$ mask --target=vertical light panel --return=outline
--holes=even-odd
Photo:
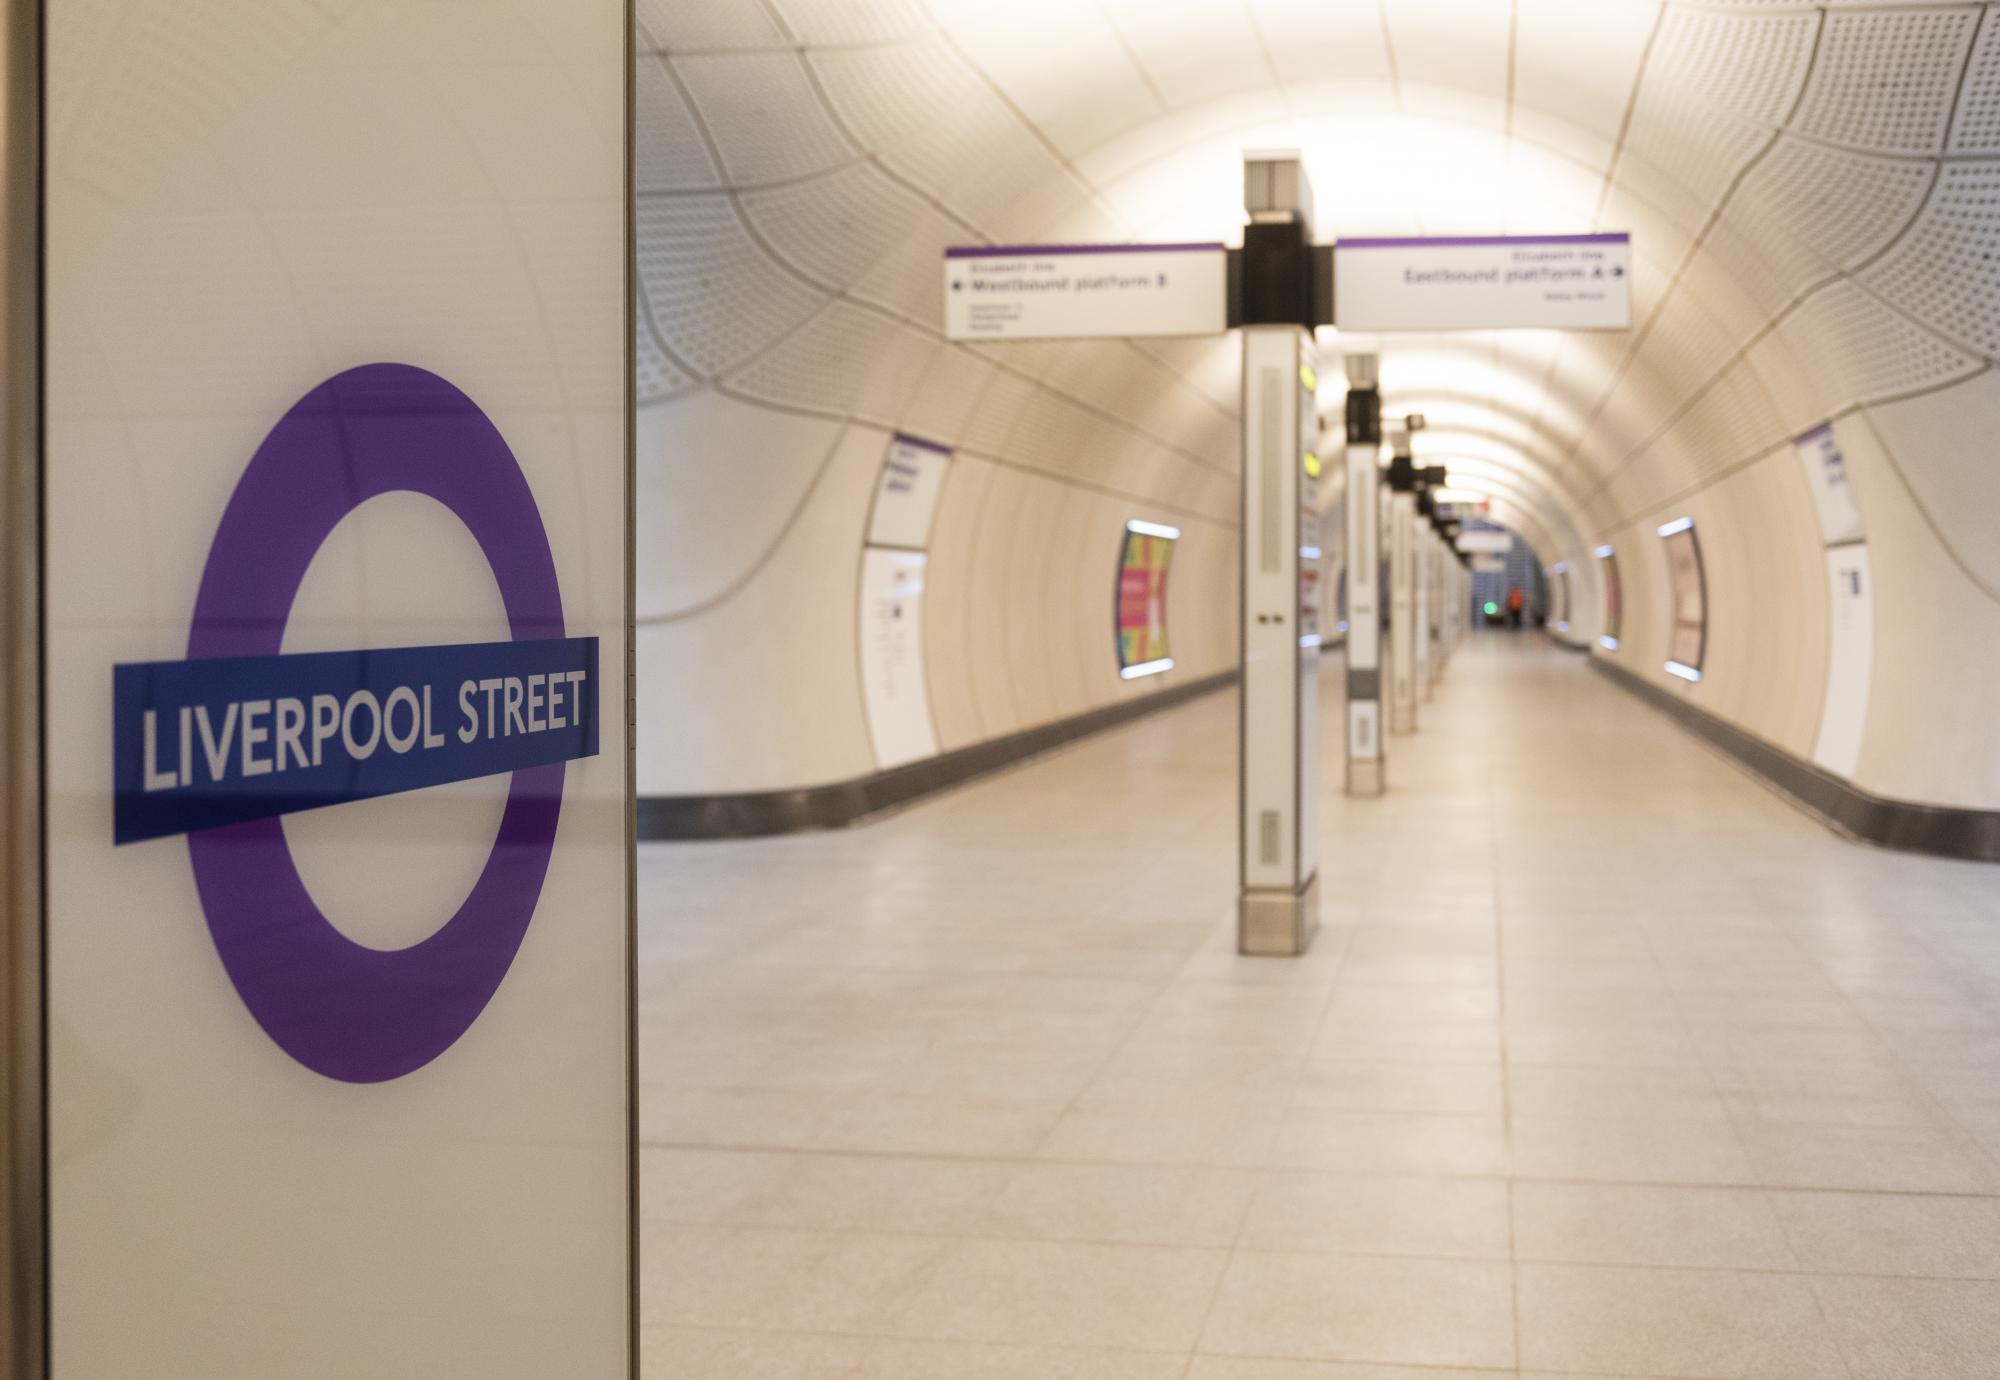
[[[296,0],[47,0],[46,333],[47,945],[51,1350],[55,1380],[626,1376],[632,1356],[630,941],[627,19],[625,0],[384,0],[345,6]]]

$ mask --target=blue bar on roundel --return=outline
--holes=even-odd
[[[598,638],[529,640],[126,664],[114,667],[114,842],[125,844],[594,756],[599,750]]]

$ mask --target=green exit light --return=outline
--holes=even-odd
[[[1497,602],[1489,601],[1484,604],[1484,611],[1486,615],[1491,616],[1497,614],[1498,610]]]

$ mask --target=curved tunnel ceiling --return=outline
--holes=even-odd
[[[1235,452],[1230,341],[993,348],[946,346],[939,335],[938,254],[949,243],[1239,237],[1242,149],[1299,147],[1314,177],[1318,235],[1630,230],[1635,328],[1596,336],[1528,332],[1336,342],[1381,349],[1385,411],[1433,416],[1419,454],[1464,454],[1468,472],[1566,550],[1696,492],[1841,409],[1944,390],[1988,370],[2000,336],[2000,19],[1978,4],[1651,3],[1640,0],[1038,0],[639,0],[641,402],[705,387],[782,411],[852,421],[883,391],[874,416],[913,406],[897,375],[962,399],[940,414],[961,421],[1011,389],[1059,418],[1040,429],[1113,432],[1139,464],[1190,469],[1178,490],[1189,510],[1226,509],[1213,462]],[[1077,440],[1041,436],[1052,457]]]

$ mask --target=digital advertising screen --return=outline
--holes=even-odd
[[[1127,522],[1121,551],[1116,608],[1117,647],[1122,680],[1168,671],[1173,665],[1168,642],[1166,593],[1168,576],[1180,529],[1137,520]]]

